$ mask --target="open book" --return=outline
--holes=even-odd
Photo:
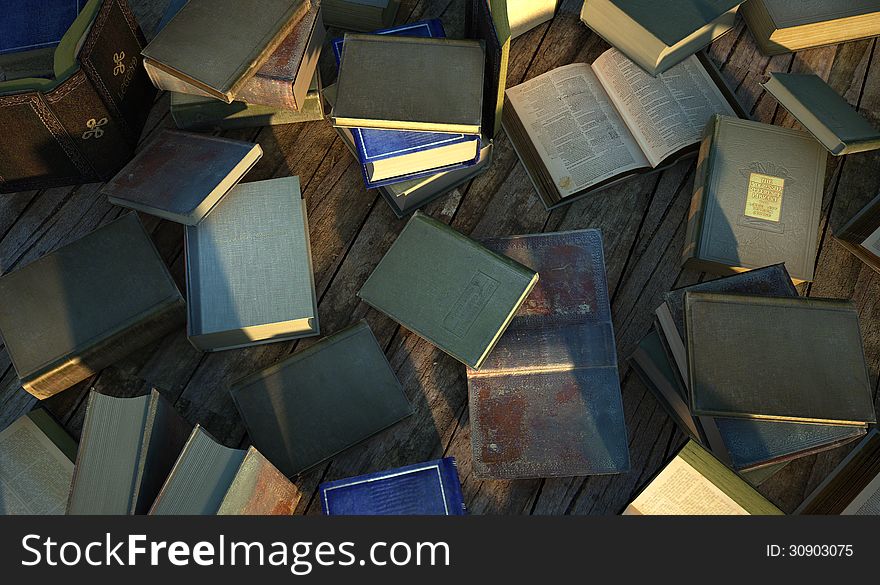
[[[706,56],[692,56],[656,77],[651,76],[613,47],[601,55],[593,64],[575,63],[558,68],[507,90],[502,123],[547,209],[571,202],[578,197],[609,186],[633,175],[648,172],[674,162],[684,155],[696,153],[705,126],[715,113],[746,117]]]

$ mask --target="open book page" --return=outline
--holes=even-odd
[[[880,228],[879,228],[871,234],[868,238],[863,241],[862,246],[875,255],[880,256]]]
[[[716,113],[736,117],[736,114],[702,64],[696,56],[692,56],[656,77],[651,76],[613,47],[601,55],[593,64],[593,70],[654,168],[670,155],[683,148],[698,143],[709,120]]]
[[[880,474],[878,474],[853,500],[841,513],[843,515],[880,515]]]
[[[576,63],[558,68],[508,90],[507,96],[563,198],[625,171],[649,167],[648,162],[588,64]]]
[[[627,508],[622,514],[626,515],[748,515],[747,511],[683,459],[676,456]]]
[[[0,514],[64,514],[73,471],[74,465],[50,439],[25,415],[17,420],[0,434]]]

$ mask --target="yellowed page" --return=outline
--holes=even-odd
[[[880,227],[867,238],[863,241],[862,246],[868,250],[875,255],[880,256]]]

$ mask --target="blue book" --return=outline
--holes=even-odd
[[[59,43],[62,37],[78,15],[86,0],[29,0],[4,2],[0,19],[0,54],[11,53],[55,46]]]
[[[341,129],[349,134],[362,168],[365,181],[368,189],[434,175],[439,173],[475,165],[480,159],[481,140],[479,135],[366,129]],[[446,36],[441,22],[437,18],[375,31],[371,34],[441,38]],[[344,38],[336,38],[330,43],[338,66],[342,58]]]
[[[466,513],[454,457],[441,459],[341,480],[323,483],[319,487],[322,509],[325,515],[465,515]]]

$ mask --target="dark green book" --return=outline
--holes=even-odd
[[[472,368],[479,369],[538,280],[538,274],[515,261],[489,250],[446,225],[417,211],[357,294],[361,299]]]
[[[686,267],[713,273],[728,274],[783,262],[795,283],[813,279],[825,175],[827,152],[808,132],[716,115],[709,123],[701,146],[682,259]]]
[[[297,475],[410,415],[412,409],[397,378],[366,322],[361,321],[264,370],[257,372],[234,383],[231,393],[254,445],[288,477]]]
[[[880,195],[878,195],[844,225],[834,236],[837,241],[873,269],[880,272]]]
[[[131,352],[160,338],[183,324],[186,305],[162,259],[135,213],[130,213],[0,279],[0,329],[23,388],[38,398],[47,398],[87,378]]]
[[[864,356],[857,309],[850,301],[806,298],[778,298],[743,295],[687,292],[685,301],[691,409],[694,414],[716,416],[865,427],[876,421],[873,403],[873,391]]]
[[[190,434],[192,428],[155,389],[146,395],[132,398],[120,398],[104,395],[94,391],[90,391],[74,475],[71,483],[67,514],[110,515],[146,514]]]

